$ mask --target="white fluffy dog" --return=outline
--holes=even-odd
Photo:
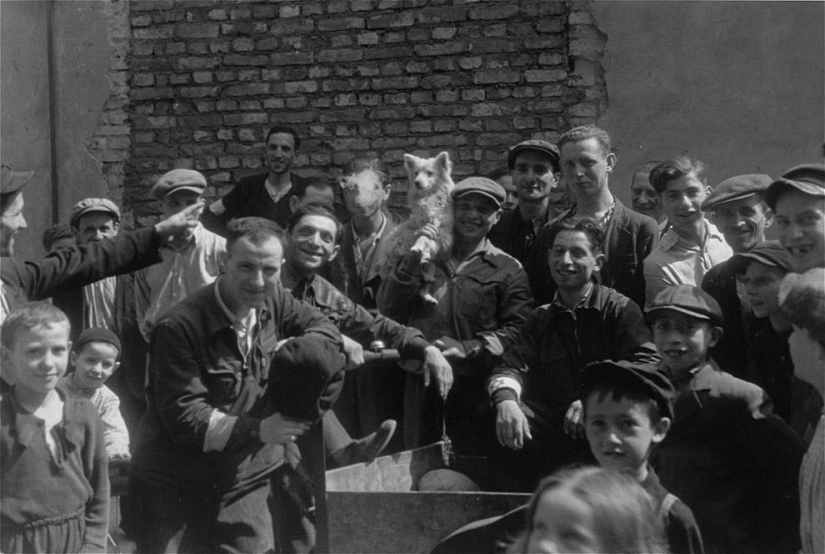
[[[427,303],[436,304],[436,299],[431,295],[429,289],[434,275],[433,260],[447,258],[453,243],[453,211],[451,193],[454,186],[451,176],[452,166],[448,152],[442,152],[433,158],[425,159],[408,154],[404,154],[405,167],[408,175],[408,201],[411,212],[410,218],[395,229],[388,238],[382,250],[382,274],[387,275],[393,270],[401,258],[409,252],[420,252],[422,266],[424,270],[421,298]],[[422,229],[428,225],[437,229],[437,238],[433,239],[427,236],[417,236]]]

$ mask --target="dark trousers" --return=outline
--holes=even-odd
[[[519,488],[524,492],[534,491],[540,479],[565,466],[580,464],[597,464],[590,450],[588,441],[584,438],[576,439],[572,438],[565,433],[563,427],[563,419],[553,420],[532,410],[526,404],[519,404],[528,419],[532,440],[526,440],[522,449],[514,450],[500,445],[495,436],[495,418],[496,412],[494,407],[488,412],[491,425],[492,439],[487,441],[487,457],[497,462],[507,470],[511,477],[519,482]]]
[[[274,552],[272,519],[268,505],[270,493],[270,479],[265,479],[241,491],[235,491],[225,494],[190,494],[150,484],[131,477],[130,483],[137,552],[149,554],[180,552],[194,553],[241,552]],[[210,484],[204,483],[205,489]]]

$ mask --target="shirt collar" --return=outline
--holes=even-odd
[[[561,299],[560,292],[557,288],[552,303],[555,307],[562,311],[575,311],[581,307],[585,307],[590,304],[590,302],[598,285],[598,283],[592,278],[589,284],[590,288],[577,304],[572,310],[565,305]]]

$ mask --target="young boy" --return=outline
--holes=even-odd
[[[644,261],[645,307],[649,307],[656,295],[667,287],[675,285],[700,285],[707,270],[731,257],[733,252],[718,229],[703,216],[702,205],[710,191],[706,181],[704,165],[699,161],[680,156],[660,163],[650,171],[650,182],[656,191],[670,227],[662,236],[658,245]]]
[[[0,476],[0,552],[70,552],[105,551],[107,544],[109,501],[108,463],[103,437],[103,426],[93,405],[84,399],[67,397],[57,390],[59,380],[66,371],[70,347],[68,318],[61,310],[45,302],[24,303],[8,315],[0,331],[0,346],[3,371],[9,376],[12,387],[0,400]]]
[[[798,544],[796,529],[798,518],[793,498],[804,446],[801,438],[773,413],[771,401],[760,387],[722,372],[708,354],[708,349],[717,342],[722,333],[722,310],[714,299],[696,286],[680,285],[664,289],[652,301],[646,313],[662,363],[661,369],[675,387],[674,423],[652,458],[663,484],[692,508],[701,529],[705,546],[709,552],[794,552]]]
[[[793,325],[793,330],[789,342],[796,375],[812,385],[821,395],[825,396],[825,304],[825,270],[815,267],[801,275],[792,273],[785,277],[780,287],[779,296],[781,308]],[[801,513],[800,530],[803,553],[825,552],[825,527],[822,523],[825,516],[825,417],[820,416],[810,447],[804,457],[800,476],[799,487]]]
[[[701,535],[691,510],[674,495],[667,491],[649,463],[650,450],[663,441],[673,421],[673,400],[676,392],[669,380],[652,365],[624,360],[605,360],[588,365],[582,373],[581,397],[583,401],[585,428],[591,451],[601,467],[626,473],[638,481],[650,496],[664,521],[670,552],[675,554],[703,552]]]
[[[70,365],[74,368],[74,372],[62,378],[58,386],[70,397],[86,398],[94,404],[104,425],[104,438],[107,454],[110,459],[122,459],[129,458],[129,435],[119,409],[119,398],[104,384],[107,380],[120,365],[119,359],[121,347],[120,339],[109,330],[102,328],[91,328],[82,332],[77,339],[70,355]]]

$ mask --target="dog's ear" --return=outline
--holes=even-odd
[[[408,174],[413,174],[416,167],[420,164],[420,159],[413,155],[405,153],[404,156],[404,160],[405,168]]]
[[[443,168],[445,173],[449,175],[451,173],[452,165],[450,158],[449,153],[445,151],[440,152],[435,159],[435,163],[436,167]]]

